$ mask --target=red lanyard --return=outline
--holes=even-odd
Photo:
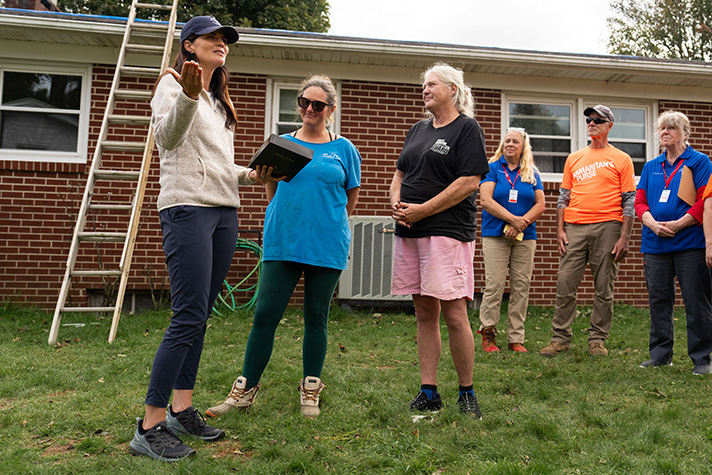
[[[514,188],[516,182],[520,175],[520,173],[521,169],[519,168],[517,172],[517,176],[515,177],[514,182],[510,179],[509,174],[508,172],[505,164],[503,164],[503,167],[505,175],[512,188]]]
[[[674,176],[681,166],[683,164],[684,160],[680,160],[680,161],[677,166],[671,174],[669,178],[668,178],[666,173],[665,170],[665,160],[662,164],[663,171],[665,179],[665,189],[667,189]]]

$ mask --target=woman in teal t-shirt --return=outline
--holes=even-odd
[[[342,270],[346,269],[351,238],[348,217],[356,206],[360,185],[360,154],[350,141],[331,132],[326,126],[336,107],[337,92],[328,77],[314,76],[303,82],[296,99],[303,126],[286,138],[314,150],[312,161],[288,182],[270,183],[266,185],[269,202],[265,218],[263,263],[253,325],[248,339],[242,373],[235,381],[225,402],[206,411],[209,416],[219,416],[235,408],[251,406],[260,387],[259,381],[271,356],[275,332],[300,278],[304,274],[304,302],[303,379],[299,382],[301,411],[306,417],[319,415],[319,396],[325,385],[321,379],[327,344],[327,325],[331,300]]]

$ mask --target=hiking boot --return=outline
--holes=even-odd
[[[421,390],[416,397],[409,404],[409,409],[412,411],[422,411],[420,412],[429,411],[436,412],[442,409],[442,401],[439,394],[433,399],[428,398],[428,396]]]
[[[644,362],[639,365],[640,368],[657,367],[667,366],[671,366],[673,365],[672,361],[666,362],[659,361],[657,360],[651,359],[649,360]]]
[[[460,394],[458,400],[458,404],[461,412],[465,414],[472,414],[476,419],[480,420],[482,419],[482,415],[475,395],[467,392]]]
[[[508,346],[509,350],[517,352],[527,352],[527,349],[520,343],[509,343]]]
[[[326,385],[317,377],[308,376],[304,379],[300,380],[299,386],[300,396],[301,414],[306,417],[314,417],[320,414],[319,402],[320,394]]]
[[[208,441],[213,441],[222,438],[225,434],[223,430],[211,427],[207,425],[203,416],[198,410],[191,406],[183,411],[178,413],[174,416],[171,412],[171,407],[169,404],[166,416],[167,426],[174,434],[179,435],[186,434]]]
[[[698,364],[700,365],[695,365],[695,366],[692,372],[693,375],[706,375],[712,372],[712,365],[708,364]]]
[[[548,357],[553,357],[557,355],[562,352],[568,351],[570,349],[570,345],[568,344],[559,343],[555,342],[551,342],[548,346],[545,347],[540,350],[540,355]]]
[[[590,355],[595,356],[608,356],[608,351],[602,342],[597,341],[589,343],[589,351]]]
[[[169,430],[165,421],[160,422],[148,430],[142,435],[139,430],[144,420],[137,417],[137,428],[133,439],[130,443],[130,452],[135,456],[145,455],[157,460],[165,462],[174,462],[195,454],[195,451],[190,447],[182,443],[180,439]]]
[[[495,338],[496,336],[496,331],[495,327],[487,327],[482,329],[479,333],[482,334],[482,347],[485,352],[496,352],[500,351],[496,344]]]
[[[205,414],[211,417],[216,417],[221,416],[237,408],[247,409],[253,404],[261,385],[259,384],[249,389],[246,389],[247,379],[243,376],[239,376],[233,384],[232,388],[225,401],[221,404],[207,409]]]

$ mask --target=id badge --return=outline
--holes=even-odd
[[[664,189],[662,192],[659,202],[663,203],[667,203],[671,192],[672,191],[668,189]]]
[[[509,193],[509,202],[511,203],[515,203],[517,202],[518,194],[518,190],[512,189]]]

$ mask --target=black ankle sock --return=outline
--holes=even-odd
[[[424,392],[429,399],[434,399],[438,396],[437,385],[422,384],[420,390]]]

